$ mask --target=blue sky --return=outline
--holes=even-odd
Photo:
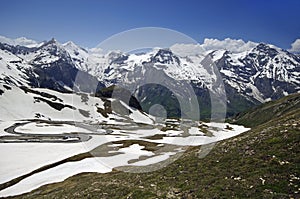
[[[212,38],[223,39],[228,37],[231,38],[270,43],[274,44],[282,48],[289,48],[291,43],[300,37],[300,1],[294,0],[274,0],[270,1],[260,0],[206,0],[208,1],[194,0],[179,1],[173,0],[97,0],[31,0],[1,0],[0,25],[1,23],[0,35],[13,38],[24,36],[30,38],[40,41],[55,38],[62,43],[71,40],[80,45],[86,47],[93,47],[105,39],[115,34],[129,29],[143,27],[158,27],[169,28],[183,33],[202,43],[204,38]]]

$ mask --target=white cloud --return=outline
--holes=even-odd
[[[300,39],[296,39],[291,45],[292,48],[287,51],[293,52],[295,52],[299,53],[300,51]]]
[[[250,41],[246,42],[241,39],[234,39],[226,38],[225,40],[211,39],[205,39],[203,44],[201,45],[207,50],[219,50],[221,49],[230,51],[236,53],[241,52],[252,49],[253,48],[258,44]]]
[[[199,44],[176,44],[170,47],[171,51],[178,55],[182,56],[195,55],[203,54],[207,51],[203,48],[203,46]]]
[[[92,54],[103,54],[104,50],[103,52],[103,49],[99,48],[91,48],[87,50]]]
[[[176,44],[171,47],[171,49],[173,52],[182,56],[193,55],[205,54],[207,51],[216,50],[226,50],[230,51],[234,53],[237,53],[252,49],[253,48],[259,44],[251,41],[246,42],[241,39],[233,39],[227,38],[223,40],[214,39],[210,39],[206,38],[203,44]]]
[[[29,47],[34,47],[38,45],[38,42],[34,41],[35,40],[28,39],[24,37],[21,37],[16,39],[12,39],[2,36],[0,36],[0,42],[12,45],[17,45]]]

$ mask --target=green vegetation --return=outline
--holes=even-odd
[[[299,111],[300,107],[300,94],[293,94],[275,101],[271,101],[267,103],[261,105],[243,113],[239,114],[235,119],[235,123],[244,125],[250,127],[254,127],[260,125],[269,121],[273,119],[279,118],[286,115],[288,113],[292,113],[296,111]]]
[[[193,109],[189,106],[185,107],[181,107],[182,104],[179,103],[179,96],[177,96],[173,93],[167,88],[161,85],[157,84],[147,84],[138,88],[137,96],[133,96],[131,92],[119,86],[113,85],[102,89],[97,91],[95,95],[96,97],[105,98],[116,98],[137,109],[142,110],[149,113],[150,108],[154,105],[158,104],[164,107],[167,113],[167,118],[190,118],[195,114]],[[235,89],[225,87],[228,100],[226,113],[226,117],[231,117],[256,105],[261,104],[257,101],[250,101],[246,99],[237,93]],[[195,118],[205,121],[209,121],[211,117],[211,94],[207,88],[197,88],[197,85],[192,84],[193,88],[196,95],[199,107],[200,115]],[[223,105],[219,105],[219,107],[214,103],[214,116],[219,115],[223,116],[224,109]],[[185,96],[181,96],[185,101]],[[103,110],[99,110],[99,112],[103,112]],[[83,99],[86,96],[82,96]]]
[[[237,118],[236,122],[254,127],[250,131],[233,138],[219,142],[207,156],[199,159],[199,150],[203,147],[190,147],[183,156],[164,168],[154,172],[144,173],[130,173],[115,171],[106,174],[90,173],[81,174],[71,177],[63,182],[47,185],[20,197],[25,198],[146,198],[300,198],[299,188],[300,184],[300,146],[300,106],[299,98],[300,94],[295,94],[276,101],[268,103],[241,115]]]
[[[112,86],[105,88],[102,89],[96,92],[95,96],[97,97],[104,98],[113,98],[118,99],[122,101],[130,106],[139,110],[143,110],[142,109],[139,102],[132,94],[129,90],[124,89],[124,88],[113,85],[114,86]]]
[[[130,146],[134,144],[138,144],[142,146],[144,146],[144,150],[149,151],[154,151],[159,150],[157,149],[161,147],[156,146],[159,144],[150,142],[139,140],[122,140],[120,141],[114,141],[113,144],[121,144],[123,145],[119,147],[121,148],[125,148]]]
[[[141,86],[139,89],[138,94],[138,98],[141,102],[141,105],[144,111],[148,113],[150,109],[153,105],[158,104],[162,105],[165,109],[167,113],[167,117],[170,118],[180,118],[182,115],[179,102],[175,95],[167,88],[161,85],[157,84],[146,84],[148,85]]]

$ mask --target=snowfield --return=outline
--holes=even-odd
[[[177,149],[181,146],[194,146],[206,144],[219,141],[239,134],[249,130],[241,126],[227,124],[209,123],[205,123],[214,136],[207,136],[196,127],[191,127],[188,132],[191,133],[186,137],[182,136],[184,131],[171,130],[164,132],[158,128],[144,129],[115,130],[110,134],[103,134],[95,135],[95,132],[67,124],[57,126],[46,123],[42,123],[31,122],[15,128],[17,133],[33,135],[37,133],[48,135],[63,133],[69,133],[80,130],[86,134],[91,134],[92,138],[86,142],[70,143],[0,143],[0,183],[4,183],[31,172],[44,166],[49,165],[73,156],[84,153],[105,145],[108,147],[107,151],[102,151],[102,157],[93,157],[95,152],[91,152],[91,157],[76,161],[62,163],[57,166],[35,173],[15,184],[5,189],[0,191],[1,197],[21,194],[32,190],[46,184],[62,181],[76,174],[84,172],[96,172],[103,173],[110,172],[113,168],[123,166],[143,166],[152,165],[163,161],[176,154],[179,150],[167,152],[161,151],[147,151],[143,145],[133,144],[127,147],[123,147],[123,144],[110,144],[117,141],[138,140],[148,142],[157,143],[158,147],[163,148],[166,144],[178,146]],[[163,139],[150,139],[156,135],[161,135]],[[9,122],[4,122],[8,125],[0,125],[6,127],[14,123]],[[144,160],[138,160],[143,155]],[[227,127],[233,128],[231,130],[225,129]],[[132,160],[137,160],[132,163],[128,163]]]
[[[38,122],[40,123],[31,122],[33,123],[29,123],[15,129],[15,132],[19,133],[32,134],[52,134],[71,133],[75,132],[78,133],[89,133],[91,132],[83,128],[78,127],[74,125],[65,124],[53,125],[46,123]]]
[[[124,166],[141,167],[157,164],[183,152],[183,147],[201,145],[215,142],[235,136],[248,130],[241,126],[228,124],[193,122],[193,126],[187,127],[185,123],[182,127],[180,120],[168,119],[157,124],[155,117],[134,109],[121,101],[123,108],[128,110],[128,115],[121,115],[113,111],[106,115],[102,113],[105,109],[104,100],[85,94],[73,94],[61,93],[47,89],[26,89],[14,86],[8,86],[0,85],[3,92],[0,98],[1,113],[0,118],[0,185],[21,177],[20,180],[0,191],[0,197],[11,196],[28,192],[46,184],[62,181],[74,175],[85,172],[95,172],[104,173],[109,172],[114,168],[120,168]],[[157,150],[148,151],[146,142],[156,146]],[[168,124],[172,123],[173,129],[164,128]],[[73,157],[74,161],[68,161],[69,157]],[[47,165],[47,169],[41,169]],[[113,101],[116,99],[105,99]]]

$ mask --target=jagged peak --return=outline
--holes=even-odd
[[[48,43],[50,44],[55,43],[55,44],[59,44],[59,42],[54,38],[51,39],[51,41],[50,39]]]
[[[50,47],[55,47],[59,49],[63,49],[64,51],[64,47],[54,38],[52,38],[52,39],[43,43],[44,44],[39,47],[40,49]]]
[[[78,46],[72,41],[67,41],[67,42],[62,45],[64,46]]]
[[[263,42],[261,42],[254,48],[252,49],[265,50],[275,50],[279,52],[282,51],[287,51],[283,49],[276,46],[272,44],[268,44]]]
[[[85,52],[85,53],[89,53],[89,51],[82,47],[76,44],[72,41],[69,41],[61,45],[64,46],[62,47],[69,48],[75,50],[81,50]]]
[[[153,56],[152,60],[153,62],[157,62],[165,64],[168,63],[172,63],[177,62],[175,63],[180,64],[180,61],[178,57],[168,48],[161,48],[163,49],[158,49],[158,50],[154,56]]]
[[[154,56],[154,57],[161,56],[174,57],[175,56],[173,52],[168,48],[160,48],[162,49],[158,49]]]

